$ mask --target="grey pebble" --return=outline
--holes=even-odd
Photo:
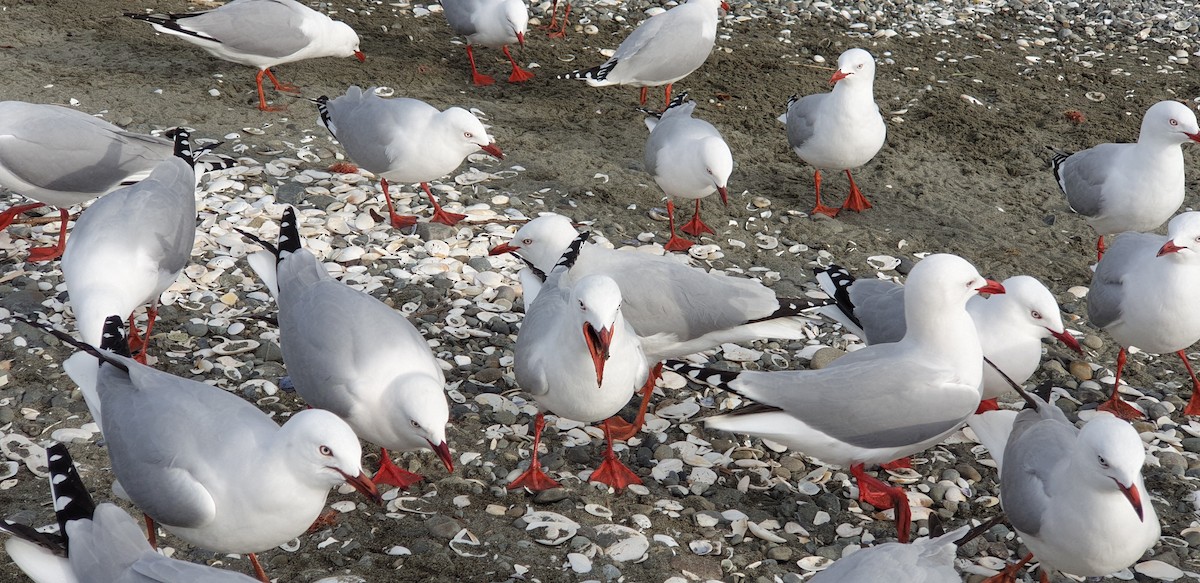
[[[427,532],[432,536],[440,539],[451,540],[464,527],[460,522],[448,516],[442,515],[433,515],[424,522],[424,526]]]

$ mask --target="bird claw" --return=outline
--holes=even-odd
[[[407,489],[424,479],[421,475],[409,471],[399,467],[390,458],[390,456],[384,455],[381,459],[380,467],[376,474],[372,477],[372,481],[377,484],[386,484],[394,486],[401,489]]]
[[[617,459],[616,455],[609,449],[605,454],[604,458],[599,467],[589,476],[589,481],[606,484],[618,490],[622,490],[632,484],[642,484],[640,478],[631,470]]]
[[[521,488],[525,488],[532,492],[539,492],[553,488],[561,487],[559,483],[546,475],[542,470],[539,463],[531,463],[530,467],[507,486],[507,489],[512,490]]]
[[[447,212],[439,208],[439,209],[435,211],[431,221],[453,226],[467,217],[467,215]]]
[[[694,243],[685,239],[680,238],[674,235],[673,234],[664,246],[667,251],[685,251],[689,248],[694,245]]]
[[[715,232],[698,217],[700,216],[694,216],[691,220],[681,226],[680,230],[690,235],[698,237],[705,233],[715,234]]]
[[[63,249],[61,245],[57,246],[49,247],[39,247],[30,249],[29,254],[29,260],[35,262],[48,261],[59,257],[63,254]]]
[[[986,399],[982,400],[976,410],[975,414],[982,414],[986,412],[999,410],[998,402],[996,398]]]
[[[489,86],[495,84],[495,80],[493,77],[479,73],[472,73],[472,81],[473,85],[478,86]]]
[[[835,218],[841,209],[825,206],[827,205],[819,204],[810,212],[810,215],[823,214],[831,218]]]
[[[516,83],[528,81],[534,78],[534,74],[526,70],[518,68],[514,68],[508,80],[511,83]]]
[[[399,229],[411,227],[417,224],[418,220],[417,216],[407,215],[400,215],[395,213],[391,213],[390,220],[392,227]]]
[[[1122,419],[1131,421],[1145,418],[1144,414],[1140,411],[1122,399],[1114,390],[1113,395],[1106,401],[1098,407],[1098,410],[1108,412]]]

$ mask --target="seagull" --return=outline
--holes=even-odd
[[[248,258],[279,304],[280,344],[287,370],[297,392],[312,406],[334,412],[354,429],[359,437],[381,445],[381,466],[372,481],[407,488],[422,477],[393,464],[387,449],[409,451],[427,447],[436,453],[448,471],[453,471],[453,463],[446,439],[446,426],[449,416],[443,373],[424,338],[405,317],[373,297],[332,278],[313,254],[302,248],[295,211],[288,206],[281,221],[278,247],[250,236],[270,250]]]
[[[468,155],[481,150],[499,159],[504,155],[477,117],[458,106],[441,111],[422,101],[409,98],[381,99],[371,87],[365,92],[356,86],[351,86],[344,95],[331,100],[324,95],[317,99],[321,122],[342,145],[349,157],[365,169],[380,176],[382,189],[392,225],[398,229],[416,224],[416,217],[396,215],[388,190],[388,181],[408,183],[419,182],[434,207],[433,221],[453,225],[465,218],[462,214],[444,212],[427,183],[454,171]]]
[[[152,519],[189,544],[222,553],[248,553],[260,581],[269,582],[254,554],[283,544],[307,531],[324,508],[329,489],[346,482],[377,503],[383,502],[373,482],[361,471],[361,446],[352,429],[333,413],[320,409],[301,410],[281,426],[251,403],[225,390],[149,368],[122,354],[124,343],[120,316],[111,316],[104,323],[104,339],[99,349],[55,330],[47,330],[81,350],[64,362],[63,368],[79,387],[107,445],[113,473],[119,484],[119,492]]]
[[[1194,294],[1200,284],[1200,212],[1181,213],[1170,221],[1167,236],[1129,232],[1118,236],[1097,265],[1087,299],[1088,316],[1092,324],[1106,331],[1121,347],[1118,356],[1113,390],[1108,401],[1099,408],[1126,419],[1141,418],[1142,413],[1119,397],[1118,390],[1128,348],[1132,346],[1156,354],[1175,353],[1180,357],[1193,383],[1192,395],[1184,411],[1186,415],[1200,415],[1200,384],[1184,350],[1200,339],[1200,313],[1195,309]]]
[[[550,274],[537,297],[529,307],[517,338],[514,366],[518,386],[535,398],[540,407],[566,418],[589,423],[608,419],[624,407],[637,387],[643,386],[649,374],[648,363],[637,336],[621,311],[622,296],[616,282],[604,275],[587,275],[574,282],[564,281],[564,276],[577,256],[584,237],[580,236]],[[613,437],[607,421],[604,425],[607,445],[602,462],[588,480],[607,484],[619,490],[631,484],[641,484],[640,479],[618,459],[612,448]],[[557,482],[545,475],[538,460],[541,433],[544,427],[544,414],[540,409],[535,420],[535,433],[530,467],[508,485],[508,489],[525,488],[538,491],[558,486]]]
[[[1072,210],[1081,215],[1097,233],[1097,259],[1105,253],[1104,236],[1129,231],[1147,232],[1157,229],[1179,209],[1184,199],[1184,162],[1181,145],[1190,141],[1200,141],[1200,130],[1195,113],[1186,105],[1173,101],[1161,101],[1150,107],[1143,117],[1138,141],[1134,143],[1106,143],[1075,153],[1056,151],[1053,157],[1054,175]]]
[[[719,192],[723,204],[727,205],[727,182],[733,168],[733,158],[728,146],[716,128],[707,122],[691,117],[697,103],[687,100],[688,94],[684,92],[676,97],[662,114],[653,114],[644,121],[651,132],[645,144],[644,165],[666,195],[671,234],[665,248],[670,251],[681,251],[691,247],[693,243],[677,236],[675,230],[673,197],[695,199],[694,217],[680,228],[685,232],[697,237],[705,233],[715,233],[700,219],[700,199]]]
[[[124,13],[127,17],[151,23],[155,31],[179,37],[204,49],[218,58],[259,69],[256,80],[260,111],[280,111],[286,108],[268,106],[263,89],[263,76],[267,76],[277,91],[296,92],[300,89],[293,85],[280,83],[270,69],[281,64],[317,57],[355,57],[362,63],[366,57],[359,49],[359,37],[349,25],[332,19],[294,0],[235,0],[212,10],[178,14],[154,14]]]
[[[17,565],[37,583],[82,583],[86,582],[171,583],[182,581],[201,583],[253,583],[258,580],[241,574],[169,558],[156,552],[141,533],[137,524],[123,509],[110,503],[95,504],[79,476],[65,445],[55,442],[46,448],[54,503],[59,530],[56,534],[42,533],[22,524],[6,521],[0,524],[0,530],[14,535],[5,544],[6,550]]]
[[[804,314],[823,303],[803,298],[780,298],[770,289],[755,279],[729,276],[692,267],[672,257],[660,257],[641,252],[616,250],[593,244],[584,244],[572,268],[559,277],[576,281],[586,275],[603,274],[615,280],[621,291],[623,312],[632,326],[650,363],[657,363],[669,358],[677,358],[730,343],[741,343],[767,338],[795,340],[805,338],[811,322]],[[566,216],[545,213],[523,225],[508,242],[493,247],[489,254],[515,253],[532,266],[519,272],[527,311],[537,295],[543,279],[537,274],[550,272],[561,257],[580,234]],[[643,389],[643,399],[635,422],[631,425],[616,417],[610,421],[617,439],[627,439],[635,434],[642,424],[661,366],[655,366]]]
[[[968,423],[996,462],[999,475],[1001,505],[1010,522],[1031,554],[987,581],[992,582],[1015,582],[1017,571],[1035,555],[1041,562],[1044,582],[1053,569],[1084,577],[1103,577],[1135,563],[1160,537],[1160,522],[1146,492],[1141,469],[1146,459],[1143,442],[1131,424],[1102,411],[1078,430],[1057,406],[1050,405],[1036,396],[1028,396],[1037,406],[1020,411],[994,411],[972,417]]]
[[[664,103],[670,105],[672,85],[702,66],[714,47],[720,9],[730,10],[724,0],[690,0],[685,3],[651,17],[640,24],[618,47],[609,59],[599,66],[585,70],[578,70],[557,76],[558,79],[584,79],[590,86],[629,85],[640,87],[640,103],[645,105],[648,95],[648,88],[666,85]]]
[[[528,21],[528,7],[522,0],[440,0],[446,19],[455,34],[466,36],[468,41],[466,49],[472,72],[472,83],[477,86],[493,85],[496,79],[478,72],[473,52],[473,45],[495,48],[499,47],[510,62],[512,69],[508,82],[515,83],[527,81],[535,77],[532,73],[520,67],[510,53],[507,45],[515,42],[524,47]]]
[[[953,567],[959,540],[967,534],[970,527],[964,526],[938,537],[921,539],[908,544],[892,542],[861,549],[836,561],[827,568],[816,573],[808,583],[878,583],[886,581],[890,583],[962,583],[962,578]]]
[[[982,353],[973,321],[965,309],[968,299],[979,293],[1004,293],[1003,285],[983,278],[968,261],[953,255],[934,253],[916,264],[908,279],[904,303],[908,329],[903,339],[896,343],[872,345],[837,359],[831,366],[817,370],[785,371],[719,371],[674,361],[665,364],[671,370],[753,401],[755,405],[707,419],[706,426],[724,431],[749,434],[769,439],[831,464],[849,468],[859,483],[859,499],[879,508],[896,508],[899,541],[907,542],[911,517],[905,492],[865,474],[865,465],[884,463],[925,450],[954,432],[976,409],[981,399]]]
[[[1022,275],[1009,278],[1001,282],[1007,293],[991,298],[975,296],[968,300],[967,310],[975,323],[984,356],[1016,383],[1023,384],[1039,368],[1042,358],[1042,338],[1054,337],[1073,350],[1082,354],[1082,349],[1078,342],[1064,327],[1059,306],[1052,293],[1036,278]],[[822,309],[822,313],[829,315],[869,344],[880,344],[900,341],[905,332],[904,286],[888,280],[874,279],[856,279],[847,271],[836,264],[817,271],[817,280],[825,291],[836,300],[836,304]],[[1011,388],[1007,381],[990,365],[983,368],[983,398],[978,413],[997,408],[997,399]]]
[[[6,228],[17,215],[46,205],[59,206],[60,222],[58,242],[55,247],[30,249],[30,261],[45,261],[59,257],[64,249],[70,207],[80,205],[123,186],[127,186],[145,178],[156,165],[173,154],[171,140],[128,132],[99,118],[70,108],[17,101],[2,101],[0,105],[0,186],[36,201],[32,204],[14,206],[0,213],[0,229]]]
[[[99,345],[105,320],[111,314],[127,315],[130,319],[131,347],[140,362],[145,362],[147,345],[156,319],[158,298],[175,280],[189,261],[196,233],[196,210],[195,194],[197,179],[188,131],[176,130],[174,155],[157,164],[147,178],[133,185],[113,192],[99,199],[80,215],[63,256],[61,267],[79,332],[85,343]],[[132,310],[149,303],[146,333],[139,337],[133,324]]]
[[[833,217],[839,212],[839,208],[824,206],[821,201],[821,170],[844,170],[850,182],[850,193],[841,208],[860,212],[872,206],[858,189],[849,170],[870,162],[883,146],[886,135],[886,126],[874,99],[875,60],[867,50],[852,48],[839,55],[837,70],[829,80],[833,87],[832,92],[790,98],[786,112],[778,119],[786,125],[788,143],[803,161],[815,167],[816,206],[810,214],[820,213]]]

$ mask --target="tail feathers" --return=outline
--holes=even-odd
[[[556,264],[555,269],[562,268],[569,270],[577,260],[580,254],[583,244],[587,241],[590,236],[590,231],[584,231],[579,234],[572,242],[567,251],[563,253],[558,263]]]
[[[300,250],[302,242],[298,231],[298,224],[294,208],[289,206],[285,210],[280,225],[280,232],[278,242],[278,257],[281,262],[286,255]]]
[[[862,324],[855,314],[855,307],[850,298],[849,291],[855,280],[854,276],[850,274],[848,270],[836,264],[832,264],[827,268],[814,270],[818,283],[822,290],[831,296],[835,305],[852,323],[861,329]]]
[[[1049,146],[1045,146],[1053,153],[1051,161],[1053,174],[1062,191],[1066,191],[1061,173],[1062,167],[1066,161],[1073,153]]]
[[[683,105],[689,99],[689,95],[687,91],[683,91],[674,96],[664,111],[657,111],[646,108],[636,108],[641,112],[656,118],[661,118],[666,113]],[[651,130],[654,129],[648,120],[646,125],[649,125]]]
[[[183,159],[189,166],[194,168],[196,164],[196,155],[193,154],[190,141],[190,132],[182,128],[176,128],[167,134],[172,135],[174,139],[174,155],[179,158]]]
[[[215,43],[221,43],[221,41],[206,34],[185,28],[179,22],[205,13],[209,11],[200,11],[198,12],[175,14],[152,14],[130,13],[126,12],[124,15],[133,19],[148,22],[152,24],[180,34],[193,37]]]
[[[73,520],[91,519],[95,510],[95,504],[80,477],[66,446],[60,443],[56,443],[46,448],[51,481],[51,488],[57,521],[63,537],[67,537],[66,523]]]
[[[737,390],[731,387],[731,383],[739,377],[741,373],[737,371],[726,371],[697,366],[678,360],[668,360],[663,363],[664,368],[670,370],[687,378],[722,390],[739,394]]]
[[[328,96],[323,95],[312,100],[317,105],[320,121],[334,137],[336,140],[336,131],[335,126],[332,120],[328,105],[330,100]]]
[[[618,63],[618,59],[611,59],[603,64],[593,68],[584,70],[578,70],[556,76],[557,79],[582,79],[596,81],[603,81],[611,71]]]
[[[113,315],[106,318],[103,326],[101,343],[99,347],[102,350],[107,350],[121,356],[130,357],[131,355],[125,336],[121,317]]]
[[[805,313],[809,310],[832,304],[836,300],[824,299],[794,298],[777,298],[779,304],[779,308],[769,315],[764,317],[748,321],[747,324],[751,324],[789,317],[811,317],[812,314]]]

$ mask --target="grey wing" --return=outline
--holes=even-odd
[[[1095,217],[1103,214],[1103,187],[1113,164],[1121,149],[1128,144],[1102,144],[1095,147],[1072,154],[1056,164],[1054,170],[1060,188],[1066,196],[1071,209],[1077,213],[1087,217]]]
[[[1122,314],[1121,304],[1124,299],[1123,285],[1125,278],[1131,276],[1141,262],[1152,260],[1155,256],[1156,251],[1166,240],[1164,236],[1132,232],[1128,232],[1117,236],[1106,251],[1101,261],[1097,264],[1087,296],[1088,319],[1096,326],[1103,328],[1120,319]]]
[[[129,577],[116,583],[175,583],[179,582],[198,583],[256,583],[260,580],[242,574],[204,565],[191,563],[166,557],[157,553],[152,552],[145,555],[131,566]]]
[[[904,337],[906,330],[906,322],[904,310],[904,287],[896,282],[877,279],[857,279],[849,289],[849,297],[854,306],[854,315],[859,321],[866,336],[865,341],[869,344],[896,343]]]
[[[1040,530],[1046,512],[1053,502],[1049,494],[1049,482],[1056,467],[1064,462],[1069,447],[1078,431],[1068,423],[1044,419],[1034,410],[1021,411],[1014,423],[1014,428],[1004,452],[1004,462],[1001,474],[1001,499],[1003,507],[1013,527],[1021,533],[1036,535]]]
[[[171,157],[158,165],[147,179],[130,187],[128,200],[134,205],[125,209],[125,224],[134,226],[141,248],[151,254],[164,273],[177,273],[188,263],[195,239],[196,223],[195,189],[196,185],[195,170],[180,158]],[[122,237],[130,233],[120,233]]]
[[[565,317],[569,299],[569,291],[559,285],[564,272],[556,271],[550,275],[527,310],[518,335],[515,351],[514,371],[518,384],[522,390],[532,395],[545,395],[551,388],[544,371],[555,365],[559,359],[557,350],[560,326]]]
[[[478,0],[441,0],[444,15],[451,29],[458,35],[469,36],[476,33],[477,28],[475,24],[472,20],[473,11],[478,7]]]
[[[411,120],[414,115],[433,107],[413,99],[402,98],[385,100],[377,97],[371,88],[358,95],[352,92],[328,102],[330,114],[336,128],[335,136],[345,149],[349,157],[362,167],[377,174],[387,171],[392,167],[392,157],[398,155],[397,145],[403,146],[405,142],[414,140],[413,136],[406,135],[405,131],[413,131]]]
[[[800,148],[814,135],[816,123],[818,118],[817,112],[822,101],[828,97],[826,93],[809,95],[796,100],[789,105],[786,115],[786,127],[788,142],[793,149]]]
[[[933,438],[957,427],[974,411],[980,401],[977,387],[965,384],[948,371],[892,350],[896,345],[871,346],[858,352],[871,351],[883,357],[854,366],[836,367],[807,371],[742,373],[730,386],[735,392],[759,403],[780,408],[808,425],[840,441],[859,447],[876,449],[905,446]]]
[[[672,14],[685,5],[653,17],[643,23],[624,40],[609,60],[618,62],[610,76],[629,81],[660,82],[685,76],[703,64],[712,50],[714,40],[704,38],[688,19],[697,17],[698,11],[691,10],[678,14]]]
[[[211,37],[227,47],[243,53],[278,58],[289,56],[307,47],[312,39],[301,28],[305,13],[302,5],[274,0],[240,0],[195,16],[179,20],[180,27]]]

